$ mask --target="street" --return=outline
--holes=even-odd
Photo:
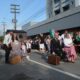
[[[52,65],[47,63],[47,60],[45,56],[38,53],[39,52],[32,51],[32,53],[30,57],[30,58],[29,62],[27,59],[23,62],[15,65],[7,64],[4,63],[4,52],[2,51],[0,51],[0,57],[1,55],[0,60],[0,80],[80,80],[80,68],[79,70],[80,66],[80,58],[78,59],[76,63],[67,63],[61,62],[61,64],[59,65]]]

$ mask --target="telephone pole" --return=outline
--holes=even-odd
[[[14,19],[12,19],[12,21],[14,24],[14,28],[16,31],[17,25],[17,23],[16,14],[20,13],[19,10],[20,10],[19,7],[21,5],[11,4],[11,13],[15,14],[14,15]]]

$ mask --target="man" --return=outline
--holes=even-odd
[[[11,32],[7,32],[4,38],[3,42],[5,53],[5,63],[9,63],[9,56],[11,49],[12,36],[13,33]]]
[[[54,34],[54,38],[51,40],[51,46],[50,44],[51,50],[51,54],[54,52],[59,56],[61,57],[61,52],[60,51],[62,50],[60,45],[59,36],[58,32],[55,32]]]
[[[60,44],[59,38],[59,34],[60,33],[56,32],[54,33],[54,37],[51,41],[50,50],[51,48],[51,54],[53,54],[53,52],[63,60],[64,60],[65,56],[66,56],[64,52],[62,50],[62,46]]]

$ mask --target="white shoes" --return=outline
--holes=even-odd
[[[27,60],[30,60],[30,57],[28,56],[26,56]]]

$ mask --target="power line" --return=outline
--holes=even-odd
[[[36,12],[36,13],[29,17],[25,20],[24,19],[23,23],[26,22],[26,23],[30,21],[28,20],[34,19],[32,18],[36,18],[40,15],[45,12],[45,8],[41,8],[41,9]]]
[[[43,16],[43,14],[46,10],[44,6],[43,8],[42,8],[32,15],[27,18],[27,19],[23,21],[18,25],[22,26],[20,25],[24,24],[24,21],[26,23],[33,19],[34,19],[41,16],[41,13]],[[27,5],[30,6],[32,3],[33,5],[34,0],[33,1],[31,0],[28,2],[31,3]],[[24,8],[23,11],[20,12],[26,11],[27,8]]]
[[[37,12],[33,15],[27,18],[27,20],[33,18],[37,16],[45,11],[45,8],[43,8]]]
[[[31,5],[32,7],[32,5],[34,1],[35,0],[29,0],[25,3],[27,3],[24,7],[23,11],[22,9],[21,12],[22,13],[24,13]],[[20,14],[19,18],[21,16]],[[27,8],[26,6],[27,4]],[[26,8],[25,9],[25,7],[26,7]]]

